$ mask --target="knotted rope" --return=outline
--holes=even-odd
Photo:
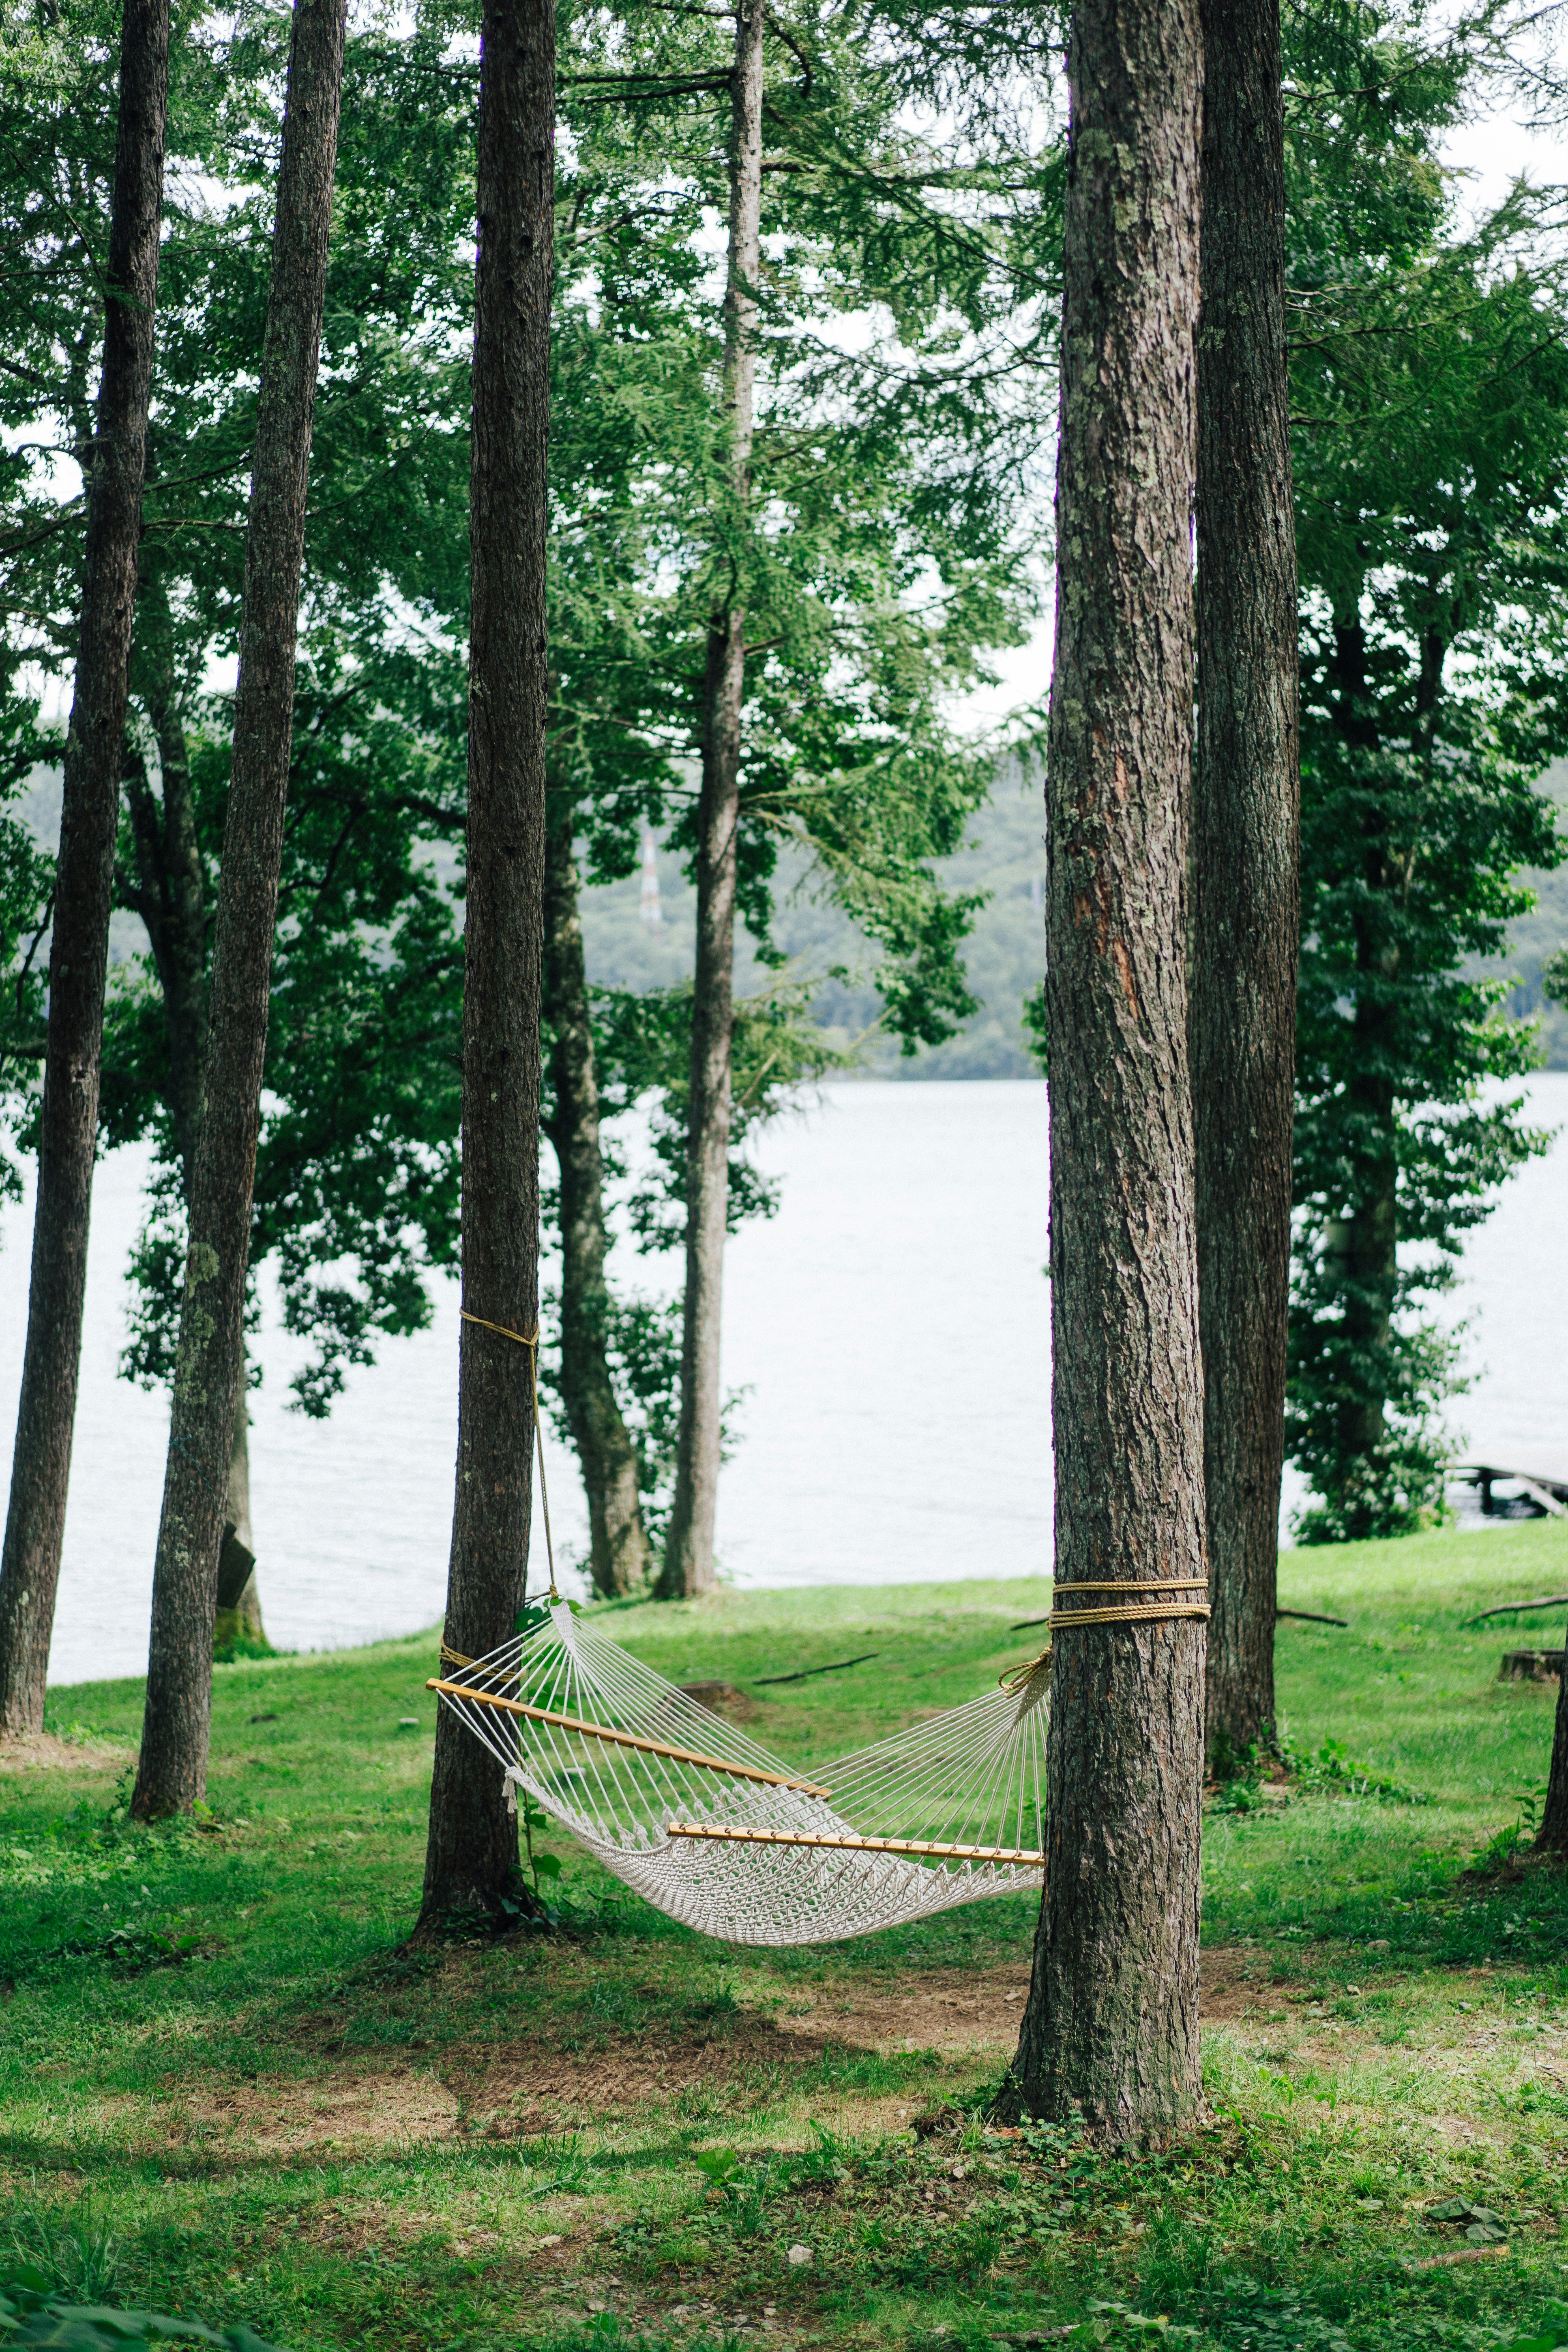
[[[460,1318],[524,1347],[529,1352],[532,1416],[539,1461],[541,1496],[546,1541],[550,1600],[556,1602],[560,1598],[555,1580],[537,1378],[537,1351],[540,1334],[537,1324],[533,1335],[525,1335],[460,1308]],[[454,1663],[469,1664],[473,1661],[455,1659]]]
[[[1065,1609],[1054,1605],[1047,1622],[1051,1629],[1068,1624],[1156,1622],[1186,1619],[1207,1621],[1211,1612],[1206,1601],[1207,1578],[1194,1578],[1138,1581],[1081,1582],[1055,1586],[1054,1600],[1084,1592],[1181,1594],[1190,1597],[1173,1601]]]

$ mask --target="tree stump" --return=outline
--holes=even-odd
[[[1552,1682],[1562,1680],[1564,1670],[1565,1651],[1516,1650],[1504,1654],[1498,1677],[1508,1682]]]

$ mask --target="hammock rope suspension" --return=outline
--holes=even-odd
[[[668,1916],[721,1939],[742,1945],[815,1944],[876,1931],[963,1904],[1016,1892],[1037,1893],[1043,1853],[1045,1732],[1048,1710],[1049,1664],[1036,1660],[1015,1688],[998,1688],[837,1762],[817,1780],[805,1778],[556,1601],[541,1623],[490,1654],[428,1684],[501,1764],[511,1790],[521,1789],[607,1869]]]
[[[546,1546],[550,1599],[553,1602],[560,1599],[556,1585],[545,1474],[545,1462],[538,1389],[538,1347],[540,1331],[538,1324],[530,1336],[459,1308],[460,1319],[519,1344],[528,1351],[532,1423],[539,1468],[541,1499]]]
[[[1047,1622],[1052,1631],[1064,1625],[1165,1622],[1188,1619],[1206,1622],[1212,1613],[1207,1603],[1207,1576],[1196,1578],[1139,1581],[1089,1581],[1055,1585],[1053,1608]],[[1079,1594],[1167,1595],[1149,1601],[1062,1607],[1060,1602]]]
[[[477,1660],[442,1643],[442,1673],[427,1684],[502,1766],[510,1804],[520,1789],[612,1873],[669,1916],[723,1941],[772,1946],[832,1941],[890,1927],[963,1904],[1038,1888],[1045,1855],[1045,1761],[1052,1651],[1005,1673],[994,1690],[835,1762],[824,1785],[804,1777],[626,1651],[575,1619],[555,1587],[538,1393],[538,1328],[529,1336],[462,1310],[463,1319],[527,1349],[550,1580],[549,1608],[521,1634]],[[1057,1586],[1048,1627],[1208,1618],[1205,1579]],[[1119,1596],[1084,1608],[1078,1596]]]

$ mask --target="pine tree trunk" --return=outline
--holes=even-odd
[[[1357,972],[1354,1066],[1346,1091],[1352,1118],[1347,1126],[1346,1217],[1326,1229],[1325,1254],[1334,1260],[1343,1321],[1345,1381],[1334,1416],[1334,1466],[1326,1475],[1330,1500],[1352,1535],[1381,1533],[1378,1508],[1367,1496],[1366,1471],[1384,1448],[1397,1272],[1397,1136],[1390,1034],[1398,1018],[1392,994],[1398,977],[1399,946],[1390,917],[1400,877],[1390,859],[1386,814],[1374,803],[1364,813],[1360,898],[1353,918]],[[1336,619],[1332,667],[1335,726],[1344,744],[1363,754],[1377,753],[1382,744],[1367,681],[1367,643],[1352,596],[1346,596],[1346,616]],[[1442,672],[1439,658],[1435,677],[1424,674],[1418,702],[1434,700]]]
[[[676,1483],[660,1595],[696,1598],[716,1587],[714,1538],[721,1450],[721,1351],[723,1259],[728,1212],[733,964],[742,733],[744,698],[745,611],[733,590],[711,622],[707,647],[697,870],[698,905],[686,1169],[687,1214],[680,1418]],[[738,542],[746,529],[752,445],[762,172],[762,106],[765,12],[761,0],[741,0],[731,88],[729,247],[725,299],[724,393],[729,419],[730,529]]]
[[[146,1709],[132,1812],[142,1820],[189,1810],[205,1790],[218,1558],[237,1413],[243,1402],[243,1307],[291,732],[294,672],[308,476],[342,76],[347,0],[296,0],[247,532],[230,791],[224,846],[170,1442],[154,1574]]]
[[[1394,1303],[1397,1280],[1397,1178],[1395,1108],[1393,1088],[1380,1072],[1383,1022],[1376,1007],[1368,1007],[1366,1020],[1357,1017],[1358,1044],[1364,1039],[1365,1057],[1346,1092],[1355,1113],[1359,1145],[1350,1159],[1355,1210],[1331,1235],[1331,1245],[1342,1260],[1346,1346],[1364,1384],[1344,1401],[1340,1412],[1339,1451],[1342,1474],[1341,1499],[1353,1513],[1352,1481],[1370,1457],[1376,1457],[1385,1440],[1386,1390],[1391,1374]]]
[[[545,875],[545,1004],[554,1039],[551,1072],[554,1110],[550,1134],[558,1162],[563,1264],[561,1351],[562,1392],[588,1500],[591,1538],[590,1570],[594,1590],[609,1598],[641,1589],[647,1572],[647,1547],[641,1514],[636,1451],[618,1407],[606,1354],[607,1291],[599,1105],[569,812],[547,832]]]
[[[1537,1851],[1568,1861],[1568,1670],[1561,1677],[1545,1805],[1534,1845]]]
[[[27,1329],[0,1581],[0,1736],[40,1729],[67,1505],[79,1362],[92,1174],[97,1139],[104,992],[153,358],[166,123],[169,47],[169,0],[125,0],[108,265],[104,352],[88,490],[84,570],[75,688],[64,761],[64,789],[49,968],[49,1001]]]
[[[129,761],[126,782],[137,867],[134,904],[147,929],[163,1003],[170,1066],[165,1099],[173,1118],[187,1213],[193,1193],[206,1025],[205,957],[205,876],[195,828],[187,742],[178,705],[171,617],[160,578],[144,583],[140,602],[143,660],[138,683],[158,749],[161,772],[161,811],[140,755]],[[225,1522],[254,1561],[249,1495],[247,1383],[242,1373],[226,1489]],[[255,1566],[234,1594],[224,1591],[224,1551],[221,1548],[214,1647],[241,1639],[266,1642]]]
[[[1299,902],[1300,799],[1296,570],[1285,334],[1283,102],[1279,0],[1202,0],[1205,76],[1197,467],[1197,721],[1192,866],[1194,897],[1190,1020],[1205,1401],[1205,1485],[1212,1604],[1207,1649],[1206,1742],[1215,1767],[1273,1735],[1278,1532],[1283,1457]]]
[[[135,681],[158,747],[161,783],[161,808],[140,757],[128,767],[127,790],[137,868],[134,905],[146,928],[163,1001],[170,1073],[165,1097],[173,1119],[187,1207],[194,1172],[205,1037],[205,876],[196,833],[188,749],[178,702],[173,623],[161,577],[144,581],[138,602],[139,643]]]
[[[544,844],[546,458],[552,257],[554,11],[552,0],[485,0],[481,36],[470,537],[472,575],[462,1125],[462,1287],[467,1312],[528,1336],[538,1320],[540,1034]],[[526,1586],[531,1495],[531,1374],[527,1348],[467,1320],[460,1326],[458,1454],[445,1642],[465,1656],[483,1655],[510,1636]],[[422,1916],[426,1930],[452,1915],[530,1907],[517,1885],[517,1821],[506,1811],[501,1768],[445,1708],[438,1717]]]
[[[1072,107],[1065,236],[1057,623],[1047,790],[1051,1283],[1058,1607],[1108,1605],[1100,1592],[1071,1603],[1065,1587],[1204,1576],[1203,1424],[1184,955],[1194,651],[1189,536],[1194,480],[1200,40],[1196,0],[1080,1],[1067,53]],[[1105,2142],[1163,2141],[1191,2124],[1200,2106],[1197,1998],[1204,1630],[1190,1620],[1055,1627],[1046,1882],[1030,1992],[1004,2109],[1075,2121]]]

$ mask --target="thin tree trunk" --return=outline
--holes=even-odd
[[[1534,1845],[1537,1851],[1568,1861],[1568,1670],[1561,1677],[1545,1805]]]
[[[1189,536],[1194,480],[1200,43],[1196,0],[1080,0],[1068,49],[1072,106],[1065,240],[1057,622],[1047,793],[1048,862],[1047,997],[1051,1123],[1050,1232],[1058,1608],[1109,1605],[1106,1593],[1068,1601],[1064,1588],[1204,1576],[1203,1408],[1184,957],[1194,653]],[[1199,2110],[1197,1978],[1204,1635],[1200,1621],[1056,1626],[1048,1752],[1047,1871],[1027,2006],[1004,2108],[1069,2120],[1108,2142],[1165,2140]]]
[[[205,1790],[219,1548],[244,1368],[243,1307],[291,732],[294,673],[308,477],[342,76],[347,0],[296,0],[247,544],[231,781],[218,898],[202,1103],[190,1207],[187,1265],[173,1398],[170,1444],[154,1575],[146,1709],[132,1811],[142,1820],[189,1810]]]
[[[1393,1313],[1397,1275],[1397,1161],[1395,1158],[1395,1108],[1393,1087],[1383,1076],[1381,1048],[1385,1024],[1377,1006],[1367,1006],[1364,1021],[1359,1006],[1355,1027],[1365,1058],[1346,1091],[1355,1113],[1359,1147],[1351,1153],[1355,1208],[1330,1239],[1342,1268],[1344,1328],[1347,1351],[1363,1385],[1347,1398],[1340,1409],[1338,1446],[1342,1475],[1341,1504],[1348,1503],[1357,1474],[1380,1452],[1386,1435],[1385,1409],[1393,1337]]]
[[[1206,1745],[1214,1768],[1273,1738],[1276,1717],[1273,1669],[1289,1291],[1300,830],[1297,590],[1285,333],[1283,106],[1279,0],[1201,0],[1205,75],[1197,464],[1197,721],[1192,867],[1194,898],[1190,1021],[1205,1402],[1205,1478],[1212,1609],[1207,1651]]]
[[[686,1169],[687,1214],[680,1418],[676,1483],[660,1591],[664,1597],[697,1597],[715,1588],[714,1535],[721,1450],[721,1335],[731,1097],[732,988],[742,730],[745,678],[745,611],[732,589],[710,624],[707,647],[698,854],[698,905]],[[765,12],[761,0],[740,0],[731,90],[729,248],[725,298],[724,394],[729,424],[729,484],[731,581],[749,509],[753,420],[762,173],[762,106]]]
[[[242,1357],[242,1371],[225,1495],[225,1523],[219,1556],[214,1635],[214,1650],[239,1642],[267,1644],[257,1573],[251,1517],[248,1437],[247,1384]]]
[[[27,1330],[0,1582],[0,1735],[40,1729],[64,1529],[78,1385],[93,1163],[97,1139],[105,978],[152,371],[166,125],[169,49],[169,0],[124,0],[103,358],[89,484],[78,662],[64,763],[64,790],[49,970],[49,1000]]]
[[[647,1545],[641,1515],[637,1454],[618,1406],[606,1354],[607,1289],[599,1106],[569,808],[562,823],[551,825],[546,835],[544,1001],[554,1039],[551,1070],[554,1111],[550,1134],[558,1162],[563,1264],[561,1351],[562,1392],[588,1500],[591,1535],[590,1572],[595,1591],[612,1598],[640,1589],[647,1573]]]
[[[136,887],[129,895],[146,929],[163,1001],[170,1073],[165,1098],[173,1120],[184,1197],[189,1205],[199,1121],[206,1020],[205,959],[206,879],[196,832],[187,741],[179,708],[174,654],[174,625],[161,579],[155,576],[142,583],[137,687],[158,749],[161,791],[155,799],[143,758],[135,754],[127,765],[127,793],[136,859]]]
[[[470,536],[472,574],[462,1122],[462,1282],[465,1310],[526,1338],[538,1320],[539,1118],[547,677],[545,619],[546,460],[552,255],[554,13],[552,0],[485,0],[481,33]],[[527,1348],[467,1320],[460,1327],[458,1455],[445,1632],[449,1647],[473,1657],[509,1639],[526,1588],[531,1494],[531,1368]],[[449,1915],[531,1907],[517,1881],[517,1822],[506,1811],[501,1768],[447,1710],[438,1717],[421,1924],[432,1929]]]
[[[144,758],[135,752],[128,763],[126,782],[137,866],[137,886],[129,895],[146,926],[163,1001],[170,1068],[165,1100],[173,1120],[187,1214],[192,1198],[206,1027],[205,955],[206,879],[195,827],[187,742],[178,705],[172,621],[161,580],[155,577],[142,586],[144,671],[139,686],[160,756],[162,809],[153,794]],[[215,1647],[240,1639],[265,1643],[266,1637],[255,1567],[249,1496],[247,1383],[242,1372],[226,1489],[225,1524],[253,1563],[239,1586],[226,1590],[226,1562],[238,1562],[226,1533],[220,1549]]]

